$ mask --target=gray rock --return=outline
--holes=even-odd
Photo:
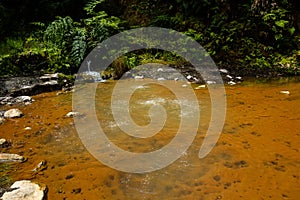
[[[21,162],[25,161],[25,158],[24,157],[17,154],[16,154],[0,153],[0,163],[3,162]]]
[[[19,96],[15,98],[14,99],[13,101],[17,103],[22,103],[35,101],[30,97],[28,96]]]
[[[28,180],[20,180],[22,181],[17,181],[9,188],[13,189],[12,191],[8,191],[3,194],[2,199],[3,200],[41,200],[46,199],[47,188],[46,186],[42,186],[38,184],[32,182]]]
[[[19,109],[11,109],[9,110],[4,113],[4,117],[7,118],[18,118],[24,115],[23,114]]]

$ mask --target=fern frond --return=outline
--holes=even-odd
[[[73,39],[71,52],[70,55],[71,60],[77,65],[80,65],[84,58],[87,47],[86,38],[86,32],[84,28],[77,28],[75,31]]]
[[[87,14],[91,15],[95,15],[98,13],[96,12],[95,11],[96,6],[106,1],[104,0],[91,0],[85,5],[84,9],[87,13]]]
[[[47,28],[44,33],[44,40],[51,42],[55,44],[58,44],[62,42],[65,34],[68,31],[73,28],[73,21],[71,17],[66,17],[64,18],[60,18],[52,22]]]

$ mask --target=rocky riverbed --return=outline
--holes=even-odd
[[[209,118],[209,96],[206,88],[196,84],[191,84],[201,104],[201,120],[199,128],[199,133],[189,151],[169,167],[152,173],[142,174],[135,174],[123,173],[105,166],[89,154],[81,142],[75,130],[72,117],[80,116],[80,113],[72,113],[72,93],[63,93],[57,96],[57,92],[44,93],[32,96],[33,101],[29,104],[22,103],[2,105],[1,110],[6,112],[12,109],[17,109],[23,114],[18,117],[8,118],[0,125],[0,151],[2,159],[10,162],[0,162],[0,169],[1,177],[6,177],[2,183],[0,194],[4,196],[5,191],[16,196],[14,192],[22,193],[23,189],[15,190],[13,184],[20,188],[20,183],[26,183],[38,193],[46,195],[48,199],[193,199],[297,199],[300,194],[298,187],[300,183],[299,164],[299,128],[300,120],[299,112],[300,99],[299,82],[292,81],[258,84],[252,81],[235,86],[226,86],[228,106],[225,126],[221,136],[214,150],[204,159],[199,159],[197,155],[202,142]],[[174,128],[178,126],[178,120],[171,121],[168,127],[150,143],[138,141],[131,141],[125,142],[124,137],[115,127],[109,116],[102,115],[108,109],[110,93],[115,81],[109,81],[99,85],[99,89],[102,93],[97,98],[97,110],[100,120],[105,126],[105,130],[111,131],[110,135],[111,139],[126,148],[133,149],[129,145],[133,144],[136,151],[144,151],[147,146],[155,148],[168,143]],[[168,99],[168,94],[163,88],[153,88],[153,94],[161,94],[163,99]],[[143,105],[144,97],[137,96],[133,96],[134,107]],[[135,114],[143,114],[144,110],[135,110]],[[142,88],[146,95],[151,90]],[[166,105],[172,105],[167,100]],[[174,84],[179,82],[172,80]]]

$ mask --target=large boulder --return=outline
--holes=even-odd
[[[4,193],[2,197],[2,200],[45,200],[46,198],[47,188],[46,186],[42,186],[38,184],[32,182],[28,180],[23,180],[19,181],[16,181],[11,187],[10,186],[11,190]]]
[[[11,109],[9,110],[4,113],[4,117],[7,118],[18,118],[23,116],[23,113],[18,109]]]

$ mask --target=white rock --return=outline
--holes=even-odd
[[[214,81],[206,81],[206,84],[216,84],[216,82]]]
[[[0,163],[3,162],[22,162],[26,159],[24,157],[17,154],[16,154],[0,153]]]
[[[45,199],[47,188],[46,186],[41,186],[28,180],[20,180],[22,181],[17,181],[9,188],[15,188],[15,189],[9,192],[5,192],[2,197],[2,200],[41,200]]]
[[[6,139],[2,138],[1,140],[0,138],[0,146],[7,143]]]
[[[161,81],[165,80],[165,78],[159,78],[156,80]]]
[[[189,75],[185,78],[189,79],[194,78],[190,75]]]
[[[223,73],[226,73],[227,75],[228,71],[229,70],[224,69],[220,69],[219,71]]]
[[[57,85],[58,83],[59,82],[55,80],[52,80],[45,82],[40,85]]]
[[[25,130],[31,130],[31,127],[25,127]]]
[[[70,112],[66,114],[66,117],[73,117],[80,116],[80,113],[78,112]]]
[[[157,71],[158,72],[163,72],[163,69],[162,68],[158,68]]]
[[[280,93],[284,94],[288,94],[289,96],[290,92],[286,90],[283,91],[280,91]]]
[[[180,79],[178,78],[174,78],[175,81],[178,81]]]
[[[233,79],[233,77],[229,75],[226,75],[226,78]]]
[[[9,110],[4,113],[4,117],[7,118],[18,118],[24,115],[23,114],[19,109],[11,109]]]
[[[14,101],[18,103],[26,102],[30,102],[34,101],[31,97],[27,96],[19,96],[15,98]]]
[[[133,78],[135,79],[143,79],[145,77],[143,75],[139,76],[138,75]]]
[[[228,84],[231,85],[236,85],[236,83],[232,81],[229,81]]]
[[[199,90],[197,89],[205,88],[207,86],[205,85],[200,85],[196,87],[193,89]]]

